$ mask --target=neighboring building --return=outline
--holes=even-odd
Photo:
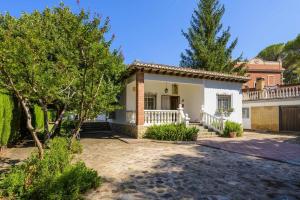
[[[264,87],[265,83],[263,82],[266,80],[261,79],[256,86],[258,89],[243,89],[243,127],[246,129],[279,132],[293,131],[294,132],[300,132],[300,84],[296,85],[280,85],[273,87]]]
[[[124,133],[128,133],[137,138],[141,138],[143,134],[149,125],[157,124],[174,123],[183,122],[188,124],[190,122],[200,122],[204,125],[217,131],[222,131],[224,118],[242,124],[242,85],[250,79],[246,77],[186,68],[163,65],[138,62],[135,62],[127,67],[128,75],[125,82],[125,88],[120,97],[120,103],[124,108],[115,112],[115,116],[111,123],[112,129]],[[226,116],[221,115],[219,111],[225,111]]]
[[[283,80],[283,78],[282,74],[284,70],[280,61],[276,62],[266,61],[258,58],[254,58],[249,61],[246,65],[249,77],[250,77],[250,81],[249,81],[243,85],[243,88],[256,88],[256,84],[258,80],[262,79],[265,80],[265,86],[269,87],[272,86],[281,85]]]

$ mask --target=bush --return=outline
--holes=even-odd
[[[243,129],[241,125],[241,124],[234,122],[230,121],[226,121],[225,123],[225,127],[223,132],[223,136],[228,137],[229,137],[230,133],[232,132],[236,132],[236,136],[239,137],[241,137],[243,133]]]
[[[68,137],[71,136],[73,128],[74,130],[75,128],[76,121],[72,120],[71,120],[66,119],[62,121],[62,123],[60,131],[60,135]]]
[[[197,128],[193,127],[188,127],[183,124],[168,124],[164,125],[155,125],[148,128],[146,132],[144,137],[146,138],[159,140],[178,141],[191,141],[196,140],[198,131],[199,131]]]
[[[78,154],[82,153],[83,149],[82,145],[79,140],[75,139],[71,142],[70,147],[70,149],[72,153],[77,154]]]
[[[7,145],[12,132],[11,128],[12,126],[13,115],[14,103],[13,98],[8,94],[2,93],[0,90],[0,148]]]
[[[36,153],[31,155],[23,164],[13,167],[11,171],[7,174],[2,176],[0,182],[0,196],[7,197],[10,199],[75,199],[80,199],[80,194],[91,188],[99,186],[101,180],[96,171],[93,170],[86,167],[84,163],[80,162],[72,165],[71,162],[72,154],[70,153],[68,141],[63,138],[55,138],[49,142],[49,148],[45,152],[44,159],[40,160]]]

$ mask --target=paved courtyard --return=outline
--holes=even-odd
[[[244,137],[236,138],[228,138],[218,137],[206,139],[204,138],[198,141],[198,144],[219,149],[228,150],[226,151],[241,153],[241,154],[250,155],[277,161],[300,165],[300,148],[299,141],[300,133],[298,136],[292,135],[264,134],[252,132],[245,132]]]
[[[107,137],[92,138],[86,137],[81,140],[84,147],[84,152],[75,159],[83,159],[88,166],[95,169],[103,177],[104,181],[103,185],[95,190],[89,191],[85,196],[86,199],[158,199],[215,199],[219,200],[232,199],[268,199],[289,200],[300,199],[300,166],[292,164],[284,163],[241,154],[234,153],[204,146],[195,144],[178,144],[151,142],[147,141],[127,143],[114,139],[107,135]],[[24,148],[16,148],[8,149],[5,154],[1,155],[1,162],[0,169],[8,166],[24,159],[33,149],[31,146]],[[285,136],[279,139],[273,135],[247,135],[241,140],[246,141],[253,137],[262,141],[270,139],[277,140],[281,140],[286,142],[293,139]]]
[[[91,139],[87,138],[82,140],[84,147],[84,151],[80,158],[84,160],[87,165],[96,169],[105,180],[103,186],[94,191],[89,192],[86,196],[87,199],[221,199],[300,199],[300,166],[262,159],[255,157],[238,154],[194,144],[175,144],[147,142],[128,144],[118,140],[108,139]]]

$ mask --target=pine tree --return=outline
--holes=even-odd
[[[223,15],[225,11],[224,5],[220,5],[219,0],[200,0],[198,4],[198,8],[194,10],[194,14],[192,15],[191,26],[187,32],[183,32],[184,37],[188,40],[189,46],[190,48],[185,50],[185,53],[181,53],[181,60],[180,65],[186,67],[198,68],[207,70],[211,71],[226,72],[231,73],[238,72],[241,74],[245,72],[243,66],[235,67],[241,58],[241,56],[236,59],[232,60],[232,52],[235,47],[237,43],[237,39],[234,40],[228,45],[231,36],[229,26],[226,30],[222,30],[223,27],[221,21]]]

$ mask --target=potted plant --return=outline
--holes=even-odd
[[[223,136],[232,138],[237,137],[238,137],[242,136],[243,130],[242,126],[241,125],[241,124],[234,122],[230,121],[226,121],[225,123],[225,127],[223,132]]]
[[[237,132],[229,132],[229,137],[231,138],[235,138],[237,134]]]

